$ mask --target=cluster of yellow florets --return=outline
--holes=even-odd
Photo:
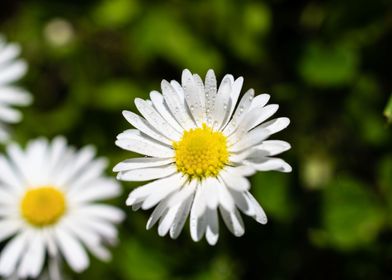
[[[173,142],[173,147],[176,151],[175,155],[177,170],[192,177],[197,177],[202,178],[212,176],[216,176],[228,161],[229,155],[227,148],[227,139],[221,132],[215,131],[203,124],[201,128],[192,129],[183,133],[183,137],[177,142]]]
[[[24,219],[29,223],[34,226],[38,227],[47,226],[55,223],[64,213],[66,209],[66,204],[64,194],[60,191],[55,188],[48,186],[50,187],[42,187],[29,190],[26,192],[21,202],[21,212]]]

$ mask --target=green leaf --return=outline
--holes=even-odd
[[[346,84],[353,80],[357,72],[359,57],[356,49],[343,43],[331,46],[326,46],[319,43],[311,43],[304,53],[299,65],[299,71],[305,81],[312,85],[321,87],[332,86],[341,86]]]
[[[328,243],[333,247],[343,250],[348,250],[357,248],[368,244],[374,241],[382,227],[384,223],[384,213],[380,203],[374,196],[372,192],[368,190],[367,186],[360,182],[351,178],[339,178],[326,189],[324,194],[323,209],[323,217],[324,229]]]

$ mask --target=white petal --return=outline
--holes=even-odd
[[[201,184],[201,188],[204,188],[203,194],[205,197],[206,205],[207,203],[208,208],[212,209],[216,209],[218,205],[219,199],[219,192],[218,187],[220,184],[218,180],[214,177],[207,177]]]
[[[235,130],[239,124],[243,117],[246,112],[248,111],[253,99],[254,95],[254,90],[250,88],[244,95],[241,99],[236,110],[235,111],[231,119],[224,129],[223,128],[223,133],[227,136],[231,135]]]
[[[135,189],[130,193],[126,202],[127,205],[130,206],[135,203],[139,202],[149,196],[154,192],[161,189],[169,188],[175,184],[178,188],[181,187],[181,182],[182,174],[178,173],[175,174],[166,178],[160,179],[149,183],[139,187]]]
[[[270,98],[270,95],[268,94],[262,94],[255,96],[253,100],[251,105],[250,106],[249,110],[251,110],[258,107],[260,108],[265,106],[268,102]]]
[[[86,165],[87,167],[89,163],[93,160],[96,153],[95,148],[92,146],[86,146],[77,153],[73,159],[71,164],[65,168],[63,168],[62,172],[59,173],[56,179],[56,183],[59,185],[66,185],[70,183],[72,179],[77,176],[77,174],[83,170]]]
[[[228,228],[234,235],[238,237],[243,235],[245,231],[244,228],[243,221],[237,209],[235,209],[231,212],[229,212],[222,207],[219,207],[221,215],[225,223]]]
[[[190,231],[192,240],[196,242],[200,241],[204,235],[206,230],[207,224],[206,222],[205,211],[202,216],[198,217],[198,218],[191,214],[194,206],[193,204],[191,211],[190,218]]]
[[[27,185],[32,186],[37,186],[42,185],[48,182],[43,180],[45,176],[46,170],[44,167],[47,154],[48,144],[46,139],[40,138],[33,140],[29,141],[27,145],[25,154],[26,164],[23,168],[24,168],[23,172],[25,175]]]
[[[122,111],[123,115],[130,124],[145,134],[158,141],[168,145],[171,145],[172,142],[173,141],[163,135],[153,127],[144,119],[138,115],[130,111]]]
[[[142,99],[138,98],[135,99],[135,104],[137,108],[139,111],[148,122],[153,127],[168,139],[177,141],[181,138],[181,134],[172,127],[154,108],[153,105],[146,101]]]
[[[219,190],[219,202],[220,206],[227,210],[225,211],[231,212],[233,211],[235,207],[235,203],[233,198],[232,196],[225,185],[222,182],[218,188]]]
[[[169,197],[165,199],[164,199],[156,206],[154,210],[150,216],[148,221],[146,225],[146,229],[148,230],[152,228],[161,217],[164,214],[168,211],[168,203]]]
[[[261,123],[271,116],[278,110],[279,106],[275,104],[271,104],[263,108],[256,108],[247,112],[244,116],[242,120],[240,126],[239,124],[237,128],[229,137],[229,144],[233,144],[243,139],[246,134],[253,128]],[[265,130],[264,134],[269,135]]]
[[[222,128],[226,127],[231,118],[235,108],[237,104],[238,99],[242,88],[243,82],[244,81],[243,77],[239,77],[233,82],[231,88],[232,88],[231,92],[230,101],[230,106],[225,118],[221,127]]]
[[[190,183],[185,184],[183,188],[177,192],[173,194],[170,198],[168,202],[168,206],[171,207],[172,207],[183,202],[185,200],[190,196],[193,195],[196,190],[196,187],[198,183],[196,179],[193,180],[189,182]]]
[[[211,68],[207,73],[205,79],[205,94],[206,110],[206,114],[207,124],[212,127],[213,122],[213,118],[216,99],[217,89],[217,83],[214,71]]]
[[[5,47],[0,49],[0,68],[7,67],[7,65],[1,65],[3,64],[10,61],[14,59],[19,55],[21,50],[19,45],[14,43],[10,43],[5,46]]]
[[[173,174],[173,173],[177,172],[177,169],[175,164],[170,164],[164,166],[145,168],[135,169],[118,173],[117,178],[118,180],[129,181],[147,181],[161,178],[166,177]]]
[[[255,147],[256,149],[260,150],[265,151],[267,156],[273,156],[281,153],[290,149],[291,147],[292,146],[288,143],[284,141],[276,140],[268,140],[264,141],[259,145]]]
[[[192,205],[194,195],[193,191],[192,195],[187,198],[182,204],[174,220],[170,229],[170,234],[171,238],[175,239],[178,238],[178,237],[182,230],[184,226],[186,220],[188,216]]]
[[[12,187],[12,190],[16,190],[20,191],[23,190],[23,186],[22,188],[23,182],[16,176],[18,175],[13,168],[12,168],[10,163],[4,156],[0,155],[0,171],[1,169],[0,176],[0,182],[4,182],[7,185]]]
[[[105,249],[100,243],[101,243],[101,238],[94,232],[90,229],[87,228],[82,225],[73,222],[72,223],[70,218],[68,223],[67,225],[67,229],[79,239],[88,249],[91,252],[97,257],[102,260],[107,260],[111,258],[110,252]]]
[[[186,110],[182,100],[181,100],[179,96],[170,83],[164,80],[161,83],[162,92],[166,103],[171,112],[171,113],[176,119],[181,126],[186,130],[188,130],[195,127],[196,126],[194,122]]]
[[[182,133],[183,129],[172,114],[170,112],[166,105],[163,97],[160,93],[156,91],[152,91],[150,94],[150,98],[155,108],[170,125],[180,133]]]
[[[185,95],[185,99],[187,103],[193,118],[199,126],[204,122],[205,118],[205,113],[204,94],[204,88],[200,88],[200,84],[197,84],[191,72],[186,68],[182,73],[182,86],[184,90]]]
[[[253,208],[255,213],[253,217],[254,217],[256,221],[262,224],[266,224],[267,222],[267,217],[264,211],[260,205],[252,195],[250,192],[246,192],[246,196],[248,197],[249,201]]]
[[[231,167],[235,170],[233,171],[237,173],[240,175],[245,176],[245,177],[250,176],[256,173],[256,170],[253,168],[249,166],[245,165],[239,165],[241,166]]]
[[[136,135],[129,139],[120,139],[115,142],[116,145],[126,150],[145,155],[154,157],[165,158],[173,157],[175,152],[171,149],[156,142],[150,141],[140,136]]]
[[[22,114],[19,111],[12,108],[6,107],[1,106],[1,103],[0,105],[0,120],[7,123],[15,123],[20,122],[22,118]]]
[[[265,128],[269,133],[271,135],[280,131],[284,129],[290,124],[290,120],[289,119],[285,117],[281,117],[281,118],[274,119],[263,124],[259,126]]]
[[[23,76],[26,73],[27,69],[27,65],[24,61],[20,60],[18,60],[9,64],[4,68],[0,68],[0,86],[9,83],[13,82],[17,80]]]
[[[242,151],[248,148],[258,144],[267,138],[272,134],[277,132],[287,127],[289,123],[289,118],[279,118],[274,120],[273,120],[259,126],[255,128],[248,133],[239,140],[238,137],[229,138],[229,143],[230,147],[229,148],[230,152],[237,152]]]
[[[95,181],[96,179],[101,177],[107,165],[107,160],[103,158],[100,158],[93,161],[83,170],[78,177],[74,177],[73,179],[69,181],[65,187],[67,188],[69,192],[78,190],[87,186],[88,186],[91,181]],[[56,179],[55,181],[55,185],[57,183]]]
[[[207,207],[207,196],[205,192],[206,191],[202,183],[199,183],[196,188],[196,192],[195,195],[191,212],[191,218],[192,216],[196,218],[197,218],[201,217],[204,213]]]
[[[40,232],[38,230],[31,239],[24,255],[19,266],[18,275],[20,278],[24,278],[29,277],[35,278],[41,273],[42,269],[45,259],[45,248],[43,238]]]
[[[205,232],[206,228],[206,222],[204,212],[205,214],[206,207],[207,209],[206,204],[205,197],[203,193],[203,189],[200,184],[197,188],[194,199],[190,215],[190,230],[192,239],[196,242],[200,240],[203,236]]]
[[[68,193],[69,200],[73,202],[73,204],[78,204],[87,203],[93,201],[113,198],[121,194],[121,188],[119,184],[115,180],[103,178],[99,178],[99,179],[92,181],[91,184],[83,188],[73,189],[70,191]]]
[[[271,104],[261,108],[256,108],[249,111],[244,118],[244,120],[247,119],[247,124],[245,124],[245,128],[246,132],[259,125],[263,122],[269,118],[274,114],[275,114],[279,107],[279,105],[275,104]]]
[[[253,154],[255,152],[255,148],[251,148],[236,152],[231,152],[229,156],[229,161],[233,163],[240,163],[249,156]]]
[[[11,275],[15,271],[17,263],[23,255],[26,246],[30,236],[30,232],[23,232],[18,235],[8,242],[6,246],[2,250],[0,258],[0,275],[7,277]]]
[[[90,204],[78,208],[77,210],[79,215],[92,216],[96,218],[102,219],[113,223],[120,223],[124,218],[125,217],[123,212],[119,209],[115,207],[109,205],[101,204]]]
[[[2,185],[1,180],[0,183],[0,206],[10,206],[15,205],[16,202],[17,204],[18,197],[14,194],[12,192],[12,188],[6,187]]]
[[[231,100],[230,100],[232,88],[231,89],[232,83],[232,79],[233,79],[231,75],[226,75],[223,79],[219,87],[215,100],[215,105],[212,117],[212,127],[218,130],[221,128],[223,123],[226,118],[228,118],[230,107],[231,109]]]
[[[170,84],[180,99],[183,105],[186,106],[185,99],[185,95],[183,87],[175,80],[171,80],[170,83]]]
[[[56,167],[58,167],[60,160],[64,160],[64,156],[66,152],[67,148],[67,142],[65,138],[60,136],[54,138],[51,143],[48,154],[47,164],[48,174],[52,174],[56,169]]]
[[[180,210],[181,204],[178,204],[172,207],[169,207],[167,212],[161,217],[158,228],[158,234],[161,236],[165,236],[168,232],[171,227],[178,212]]]
[[[247,164],[259,171],[271,171],[273,170],[287,173],[292,171],[292,169],[290,165],[283,160],[282,159],[274,158],[267,158],[263,160],[265,161],[256,162],[248,160],[244,161],[244,164]]]
[[[48,252],[49,260],[53,258],[58,257],[58,251],[59,253],[58,247],[56,243],[54,235],[55,235],[54,232],[53,228],[44,228],[46,229],[42,229],[42,235]]]
[[[32,99],[31,95],[27,92],[24,89],[12,86],[3,86],[1,87],[0,88],[0,104],[19,105],[28,105],[31,103]]]
[[[72,217],[79,225],[87,228],[85,229],[93,232],[101,236],[105,241],[110,243],[111,244],[115,244],[117,241],[117,230],[114,224],[105,220],[97,218],[93,216],[87,216],[85,215],[81,216],[73,215]]]
[[[205,213],[207,221],[206,236],[207,241],[210,245],[214,245],[217,243],[219,236],[219,226],[217,209],[207,209],[206,213]]]
[[[248,193],[247,191],[243,192],[241,191],[229,190],[231,195],[233,198],[237,207],[245,214],[249,216],[254,216],[255,214],[255,210],[253,209],[253,205],[246,194]]]
[[[141,158],[134,158],[128,159],[116,165],[113,169],[114,172],[117,172],[129,170],[140,168],[146,168],[150,167],[163,166],[174,162],[176,160],[173,158],[148,158],[145,157]]]
[[[178,180],[178,178],[174,183],[171,179],[170,181],[172,181],[172,184],[170,185],[161,186],[151,193],[144,201],[142,205],[142,209],[146,210],[154,206],[169,195],[179,189],[184,184],[187,179],[187,177],[185,176],[181,176],[183,177]]]
[[[244,191],[249,189],[250,187],[250,183],[246,178],[235,172],[235,169],[230,167],[225,167],[225,169],[221,170],[220,174],[219,175],[227,186],[232,189],[238,191]]]
[[[55,230],[56,234],[56,239],[59,247],[65,259],[72,269],[76,272],[81,272],[86,269],[89,265],[89,259],[85,250],[81,245],[80,242],[75,239],[71,234],[67,232],[63,229],[58,228]]]
[[[8,238],[13,235],[21,229],[22,225],[21,221],[19,220],[3,219],[1,220],[0,221],[0,242]]]

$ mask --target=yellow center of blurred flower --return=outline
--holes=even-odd
[[[66,203],[64,195],[62,192],[55,188],[50,186],[38,187],[40,188],[31,189],[27,191],[22,199],[21,204],[21,212],[24,219],[33,226],[40,227],[51,225],[55,223],[62,217],[66,210]]]
[[[173,146],[175,150],[175,155],[177,170],[192,177],[197,177],[202,178],[212,176],[216,176],[223,167],[228,163],[229,155],[227,148],[227,138],[220,132],[215,131],[203,124],[202,128],[191,129],[191,130],[184,132],[183,136],[178,142],[174,142]]]

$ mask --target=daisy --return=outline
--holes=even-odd
[[[159,221],[158,232],[161,237],[169,233],[173,239],[178,237],[190,212],[190,229],[192,240],[199,241],[204,235],[210,245],[216,244],[219,235],[218,210],[229,230],[236,236],[244,235],[244,226],[239,210],[264,225],[267,221],[264,211],[249,191],[251,183],[245,178],[259,171],[274,170],[284,172],[291,172],[291,166],[281,159],[272,157],[291,148],[287,142],[276,140],[265,140],[271,135],[287,127],[289,123],[289,118],[279,118],[264,122],[278,110],[278,104],[266,105],[270,97],[267,93],[254,96],[254,90],[250,88],[240,99],[243,77],[234,80],[233,75],[226,75],[218,87],[214,71],[208,70],[204,84],[202,78],[186,69],[182,74],[182,85],[175,81],[170,82],[163,80],[161,84],[162,94],[156,91],[150,92],[150,100],[135,99],[135,104],[142,117],[130,111],[123,111],[124,118],[136,129],[129,129],[118,135],[116,145],[126,150],[143,155],[143,157],[128,159],[118,164],[114,169],[119,180],[132,181],[153,181],[135,189],[130,194],[125,203],[135,209],[149,209],[156,206],[147,223],[147,230]]]
[[[10,84],[21,78],[26,73],[27,67],[26,63],[18,57],[21,51],[19,45],[12,43],[7,44],[4,38],[0,34],[0,142],[4,141],[8,138],[8,134],[5,123],[16,123],[20,121],[22,117],[20,112],[10,107],[16,105],[21,106],[30,104],[32,99],[30,94],[23,89]]]
[[[58,271],[53,271],[59,258],[64,258],[71,268],[78,273],[84,270],[89,266],[89,259],[86,249],[99,258],[103,260],[110,258],[110,252],[104,247],[106,243],[116,243],[117,231],[115,225],[123,219],[123,212],[117,208],[96,202],[98,200],[113,198],[119,195],[120,188],[117,182],[104,176],[103,172],[107,162],[103,159],[95,159],[95,149],[89,146],[78,151],[68,146],[64,138],[58,137],[50,143],[43,139],[34,140],[29,142],[25,150],[16,144],[9,144],[6,148],[8,154],[0,156],[0,241],[9,240],[2,250],[0,256],[0,276],[6,277],[15,276],[19,278],[36,277],[42,272],[47,255],[49,259],[49,270],[53,272],[51,279],[57,279]]]

